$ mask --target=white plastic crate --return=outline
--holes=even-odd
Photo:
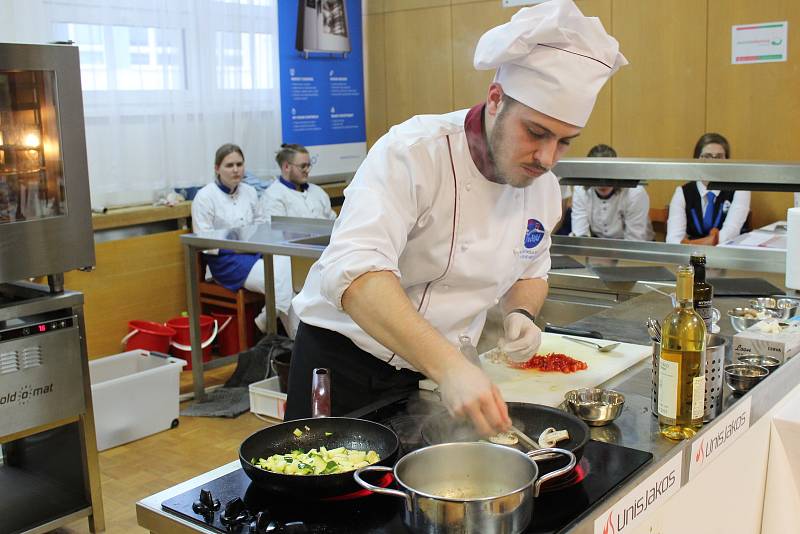
[[[144,350],[134,350],[90,361],[89,366],[98,450],[105,450],[177,426],[179,411],[179,373],[186,362],[176,358],[156,355]]]
[[[249,385],[250,407],[251,412],[276,419],[283,420],[285,415],[287,394],[279,392],[279,386],[278,377],[276,376]]]

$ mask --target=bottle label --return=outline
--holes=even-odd
[[[679,364],[662,358],[659,362],[658,389],[658,414],[666,418],[677,419]]]
[[[694,420],[702,418],[704,414],[705,392],[705,374],[694,378],[692,382],[692,407],[691,418]]]
[[[698,313],[705,323],[709,334],[711,331],[712,319],[713,315],[712,308],[712,302],[709,300],[702,300],[694,303],[694,310]]]

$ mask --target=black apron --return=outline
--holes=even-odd
[[[418,388],[418,382],[424,378],[422,374],[406,369],[398,369],[359,348],[347,337],[336,332],[306,324],[301,322],[294,342],[289,379],[285,420],[290,420],[311,417],[311,389],[313,368],[326,368],[330,370],[331,390],[331,416],[342,416],[362,407],[388,397],[404,393],[410,394]]]

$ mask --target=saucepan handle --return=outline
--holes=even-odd
[[[531,460],[535,461],[535,458],[539,456],[544,456],[548,454],[559,454],[567,456],[570,459],[568,465],[562,468],[539,477],[534,486],[534,497],[538,497],[541,485],[547,481],[560,476],[569,472],[574,468],[577,462],[575,455],[571,452],[567,450],[558,448],[543,448],[541,449],[533,450],[528,452],[527,455]]]
[[[394,472],[391,467],[370,465],[359,468],[355,471],[353,476],[357,483],[364,488],[375,493],[399,497],[404,499],[409,510],[411,509],[412,504],[410,495],[402,491],[376,486],[364,480],[361,476],[362,473],[373,471],[382,472]]]

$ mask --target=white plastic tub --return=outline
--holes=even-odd
[[[251,412],[280,420],[284,419],[285,414],[287,394],[279,391],[278,377],[276,376],[249,385],[250,407]]]
[[[172,357],[158,356],[144,350],[135,350],[90,361],[89,366],[98,450],[105,450],[177,426],[179,410],[179,374],[186,362]]]

